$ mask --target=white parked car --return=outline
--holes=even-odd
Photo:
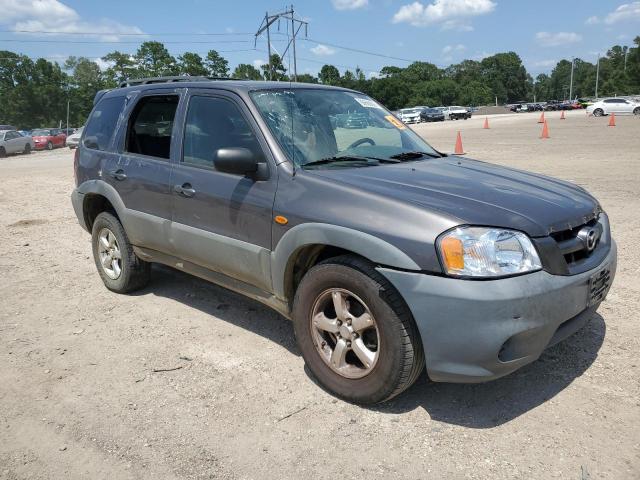
[[[34,142],[31,136],[24,136],[15,130],[7,130],[3,131],[0,131],[0,157],[5,157],[6,155],[18,153],[30,153],[34,148]]]
[[[472,114],[467,108],[459,106],[450,106],[444,108],[443,112],[445,116],[445,119],[452,120],[463,119],[465,120],[471,118]]]
[[[401,109],[399,113],[400,113],[400,119],[405,123],[420,123],[421,119],[420,118],[420,114],[423,108],[408,108],[406,109]]]
[[[82,127],[75,131],[74,133],[67,137],[66,141],[66,145],[71,149],[73,149],[77,148],[80,141],[80,140],[84,127]]]
[[[629,114],[640,115],[640,102],[622,98],[606,98],[595,103],[587,107],[587,112],[596,116],[608,115],[614,112],[616,115],[623,114]]]

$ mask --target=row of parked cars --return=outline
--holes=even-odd
[[[50,150],[67,146],[72,149],[77,147],[82,133],[82,128],[76,129],[65,129],[55,128],[35,129],[31,131],[19,130],[10,125],[0,125],[0,158],[6,157],[7,155],[23,153],[28,154],[35,150]]]
[[[472,115],[472,109],[459,106],[438,107],[416,106],[417,107],[402,109],[395,113],[397,117],[405,123],[415,123],[441,121],[448,120],[469,119]]]

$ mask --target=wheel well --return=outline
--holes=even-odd
[[[89,230],[92,230],[93,223],[98,214],[105,211],[111,213],[118,218],[119,218],[115,209],[106,197],[96,194],[87,194],[84,199],[83,210],[85,218],[85,222]]]
[[[285,295],[288,301],[292,302],[298,286],[303,277],[309,269],[321,262],[330,258],[346,255],[361,256],[352,251],[329,245],[315,244],[302,247],[293,254],[288,263],[285,272]]]

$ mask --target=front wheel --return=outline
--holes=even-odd
[[[52,142],[50,141],[49,141],[46,146],[47,150],[52,150],[53,148],[54,147]]]
[[[633,114],[637,116],[640,115],[640,107],[636,107],[633,111]]]
[[[133,248],[120,221],[113,214],[106,212],[102,212],[96,217],[92,229],[92,243],[94,260],[100,276],[103,282],[108,289],[118,293],[127,293],[144,287],[149,281],[151,264],[140,259],[134,253]]]
[[[324,261],[312,268],[303,278],[296,292],[293,309],[294,328],[298,344],[308,368],[322,386],[337,396],[351,402],[363,404],[373,404],[385,401],[397,395],[414,383],[424,367],[424,358],[421,340],[411,313],[397,290],[365,260],[358,257],[343,256]]]
[[[600,117],[604,115],[604,111],[602,109],[598,108],[593,111],[593,115],[597,117]]]
[[[25,146],[23,154],[30,154],[31,152],[31,146],[28,142]]]

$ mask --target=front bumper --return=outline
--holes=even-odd
[[[84,207],[83,209],[85,195],[76,188],[73,191],[71,195],[71,200],[74,211],[78,219],[78,221],[81,227],[88,232],[91,233],[86,223],[86,220],[84,214]]]
[[[610,286],[615,276],[617,253],[616,243],[612,239],[609,253],[599,266],[586,272],[571,276],[556,276],[543,271],[510,278],[484,281],[465,280],[383,268],[377,268],[401,293],[413,314],[422,338],[428,375],[433,381],[473,383],[496,379],[536,360],[546,348],[564,339],[583,326],[597,309],[598,304],[588,307],[590,278],[607,267],[610,271]]]

